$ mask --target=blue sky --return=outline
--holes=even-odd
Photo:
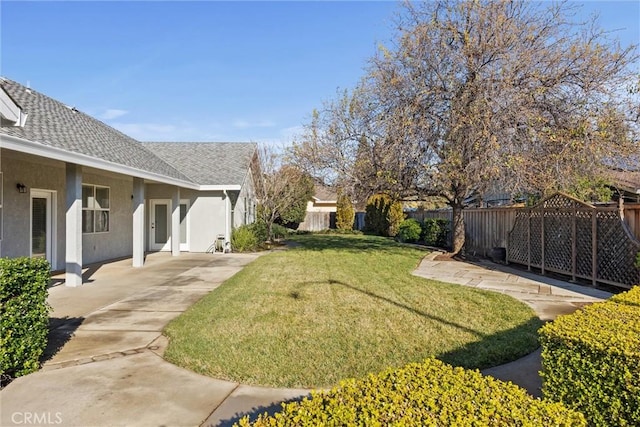
[[[394,13],[398,11],[398,3],[389,1],[315,2],[244,2],[93,1],[39,2],[2,0],[0,4],[0,74],[33,88],[95,117],[139,140],[172,141],[254,141],[286,144],[323,100],[334,98],[337,88],[352,88],[363,74],[363,69],[379,43],[386,43],[392,38]],[[601,26],[608,30],[621,29],[616,33],[623,44],[640,43],[640,1],[584,2],[584,13],[601,12]]]

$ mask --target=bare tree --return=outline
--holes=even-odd
[[[261,178],[257,186],[258,204],[258,217],[266,223],[268,240],[272,238],[273,234],[272,230],[273,224],[292,210],[306,209],[306,204],[313,194],[313,182],[310,176],[295,166],[283,164],[282,150],[277,150],[272,146],[265,144],[259,148],[259,156],[261,168]]]
[[[331,105],[323,119],[312,123],[299,151],[303,154],[310,145],[321,158],[323,150],[333,151],[332,163],[326,164],[339,178],[348,179],[347,171],[362,177],[358,172],[359,154],[367,149],[372,151],[365,158],[365,169],[389,174],[388,188],[400,187],[399,194],[412,191],[445,197],[453,209],[453,252],[457,253],[464,245],[463,203],[466,198],[499,181],[508,191],[544,192],[565,188],[579,179],[596,176],[606,162],[638,151],[637,127],[629,126],[627,111],[637,110],[637,98],[629,105],[628,86],[634,83],[632,67],[638,58],[636,45],[624,48],[598,28],[596,18],[586,22],[574,22],[576,7],[569,3],[552,3],[544,6],[539,3],[503,0],[487,1],[468,0],[460,1],[435,0],[430,2],[406,3],[398,21],[398,32],[392,48],[383,48],[371,61],[367,75],[357,90],[360,110],[344,108],[342,103]],[[357,150],[359,139],[342,137],[353,129],[363,129],[368,142],[362,150]],[[375,162],[382,158],[379,171]]]

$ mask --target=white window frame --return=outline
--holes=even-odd
[[[93,211],[93,218],[92,231],[85,231],[83,226],[83,234],[103,234],[111,232],[111,217],[110,213],[111,201],[111,192],[109,186],[98,185],[86,183],[82,183],[83,193],[85,187],[91,187],[93,192],[92,202],[94,203],[94,206],[85,207],[83,202],[82,210],[83,212],[82,218],[84,218],[84,211]],[[96,193],[97,189],[108,189],[108,208],[97,208],[95,205]],[[107,231],[96,231],[96,227],[97,223],[98,215],[95,214],[99,212],[108,212]]]

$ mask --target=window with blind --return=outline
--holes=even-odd
[[[83,233],[104,233],[109,231],[110,201],[110,188],[101,186],[84,184],[82,186],[82,227]]]

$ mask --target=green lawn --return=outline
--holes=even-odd
[[[538,346],[537,331],[541,323],[530,308],[509,296],[420,278],[409,275],[427,252],[398,244],[388,239],[367,236],[306,235],[293,238],[298,247],[262,256],[169,324],[164,332],[171,340],[164,357],[171,362],[205,375],[249,384],[285,387],[328,387],[347,377],[358,377],[392,366],[399,366],[434,355],[447,363],[472,368],[495,366],[527,354]]]

